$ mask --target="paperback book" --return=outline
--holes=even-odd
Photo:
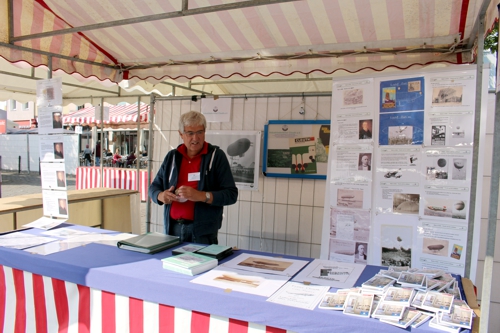
[[[202,255],[195,253],[186,252],[182,254],[174,256],[169,257],[162,259],[163,268],[166,269],[177,272],[193,276],[207,271],[214,268],[218,265],[218,260],[213,258]]]
[[[175,255],[177,255],[188,252],[195,252],[207,246],[208,245],[189,244],[182,246],[172,250],[172,254]]]
[[[118,241],[117,244],[118,248],[132,251],[150,254],[157,253],[172,247],[180,243],[180,238],[177,236],[168,235],[161,233],[155,232],[151,232],[124,240]]]
[[[395,304],[391,304],[382,301],[378,303],[377,307],[372,315],[373,318],[384,319],[393,319],[399,320],[402,316],[406,307],[403,305]]]
[[[196,251],[196,253],[211,257],[220,260],[225,258],[233,254],[233,248],[229,246],[225,246],[214,244],[207,246],[200,249]]]
[[[346,298],[343,313],[346,314],[361,317],[369,318],[371,313],[374,296],[373,294],[369,294],[349,293]]]
[[[421,312],[413,308],[406,307],[404,312],[402,316],[399,320],[381,318],[380,321],[386,323],[399,327],[404,328],[406,328],[416,321],[422,314]]]

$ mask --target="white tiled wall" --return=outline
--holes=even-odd
[[[325,189],[325,180],[274,178],[265,177],[261,174],[259,178],[259,191],[240,191],[237,203],[224,208],[224,218],[223,225],[219,232],[219,244],[235,246],[240,248],[277,253],[319,258]],[[330,119],[331,97],[305,97],[305,115],[300,115],[299,111],[302,104],[302,96],[298,97],[238,98],[232,99],[232,108],[231,123],[208,123],[208,130],[263,130],[268,120],[319,120]],[[180,143],[178,132],[178,119],[181,114],[191,110],[201,111],[201,103],[188,100],[156,101],[154,144],[152,175],[155,175],[166,153]],[[163,208],[153,204],[151,210],[151,230],[163,231]]]

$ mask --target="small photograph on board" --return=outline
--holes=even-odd
[[[463,251],[463,246],[456,244],[453,245],[453,250],[450,256],[452,258],[459,260],[461,259],[462,249]]]
[[[413,238],[413,229],[409,226],[387,225],[381,225],[381,244],[383,244],[381,250],[382,254],[381,261],[382,266],[396,266],[400,267],[405,266],[411,266],[411,261]]]
[[[428,197],[424,199],[424,215],[428,216],[448,218],[459,219],[466,219],[466,214],[467,210],[465,201],[456,199],[448,199],[432,198]]]
[[[55,129],[60,129],[63,127],[62,120],[62,113],[60,112],[53,112],[52,115],[52,128]]]
[[[440,157],[435,159],[429,163],[431,165],[427,165],[426,178],[428,180],[447,180],[448,178],[448,170],[449,164],[447,159],[442,157]]]
[[[446,133],[446,126],[444,125],[433,125],[431,129],[431,145],[439,145],[443,146],[445,145]]]
[[[437,87],[433,88],[432,97],[432,106],[435,107],[462,106],[463,90],[463,86],[452,86],[450,87]]]
[[[68,215],[67,204],[67,199],[63,198],[59,198],[58,200],[58,204],[59,214],[62,215]]]
[[[355,247],[355,263],[366,263],[367,257],[368,244],[363,242],[356,242]]]
[[[66,188],[66,181],[65,172],[63,171],[56,171],[57,185],[57,187],[62,188]]]
[[[343,91],[343,102],[344,106],[348,106],[361,105],[363,104],[363,90],[361,89],[352,89],[348,90]]]
[[[370,153],[360,153],[358,157],[358,170],[363,171],[369,171],[371,170],[372,158],[372,154]]]
[[[418,214],[419,212],[420,194],[400,193],[394,193],[393,198],[393,212],[397,213],[406,214]]]
[[[415,81],[409,81],[408,84],[408,92],[420,92],[421,90],[421,81],[417,80]]]
[[[372,139],[372,126],[373,122],[372,119],[361,119],[363,120],[359,120],[359,139],[361,140],[368,139]]]
[[[56,142],[52,145],[54,145],[54,159],[64,159],[64,155],[63,142]]]
[[[383,100],[382,104],[382,108],[385,109],[395,108],[396,106],[396,88],[394,87],[383,87],[382,90],[382,100]]]
[[[363,208],[363,190],[351,189],[337,189],[337,207],[359,208]]]
[[[316,158],[316,141],[314,137],[304,137],[300,138],[291,138],[289,142],[289,146],[291,157],[292,157],[291,174],[305,173],[309,174],[313,173],[317,173]]]
[[[424,237],[423,240],[423,253],[440,256],[446,257],[447,256],[449,252],[448,248],[449,248],[449,240],[430,238]]]
[[[453,158],[452,163],[453,161],[451,175],[452,180],[466,180],[466,166],[467,160],[463,158]]]
[[[391,145],[411,145],[413,142],[413,126],[389,126],[388,129],[388,144]]]

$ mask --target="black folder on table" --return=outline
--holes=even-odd
[[[156,232],[152,232],[133,237],[128,239],[117,242],[118,248],[124,249],[132,251],[151,254],[159,252],[174,246],[180,243],[180,238],[177,236],[168,235],[161,233]]]

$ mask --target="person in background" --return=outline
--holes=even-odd
[[[134,155],[134,151],[131,151],[129,155],[127,157],[126,163],[126,167],[127,167],[131,166],[134,162],[136,158],[135,153]]]
[[[96,145],[95,152],[95,156],[96,166],[100,166],[101,152],[101,145],[99,140],[98,140]]]
[[[85,164],[87,166],[91,165],[91,157],[92,151],[90,149],[88,144],[87,143],[86,147],[83,152]]]
[[[225,152],[218,147],[205,142],[206,118],[199,112],[191,111],[182,115],[179,120],[179,134],[183,142],[176,148],[168,152],[154,180],[149,188],[149,196],[157,205],[164,205],[164,233],[180,237],[181,242],[191,242],[203,244],[218,244],[218,230],[222,226],[223,212],[223,206],[234,204],[237,200],[238,193]]]
[[[119,153],[119,148],[117,148],[114,155],[113,156],[113,160],[112,162],[113,164],[119,166],[117,167],[122,167],[122,163],[121,160],[122,156]]]
[[[113,156],[113,154],[110,149],[107,149],[106,151],[106,155],[107,157],[112,156]]]

